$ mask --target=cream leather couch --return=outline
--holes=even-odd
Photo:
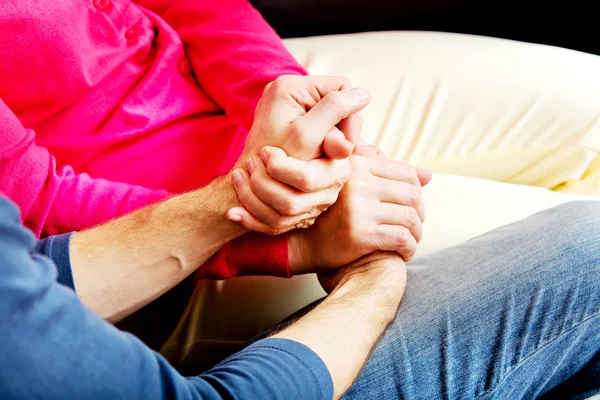
[[[380,146],[388,156],[431,169],[435,172],[433,181],[424,192],[427,210],[424,236],[418,256],[454,245],[487,231],[566,201],[600,194],[600,57],[562,49],[489,38],[440,33],[390,32],[287,40],[285,45],[313,75],[341,75],[349,77],[354,85],[368,89],[372,95],[371,103],[364,113],[363,139]],[[184,319],[162,351],[167,357],[185,364],[205,355],[208,349],[227,350],[235,347],[324,294],[313,276],[301,276],[289,280],[264,277],[245,277],[222,282],[200,282]]]

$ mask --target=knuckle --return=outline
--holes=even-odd
[[[280,231],[271,227],[269,227],[264,233],[271,236],[275,236],[281,233],[280,232]]]
[[[365,146],[365,152],[372,155],[377,155],[379,150],[379,147],[373,144],[368,144],[363,146]]]
[[[326,195],[324,199],[318,206],[319,210],[322,211],[326,210],[328,208],[334,204],[337,200],[339,195],[339,191],[335,190],[336,191],[330,190]]]
[[[408,194],[408,200],[409,204],[407,204],[407,205],[415,207],[420,205],[420,204],[422,200],[422,192],[421,188],[415,185],[413,185],[409,191]]]
[[[272,213],[267,217],[265,222],[272,228],[276,230],[281,230],[284,226],[283,220],[281,216],[275,213]]]
[[[320,215],[325,211],[326,211],[328,207],[324,205],[323,206],[319,206],[314,208],[307,213],[307,218],[316,218]]]
[[[407,227],[411,227],[415,226],[419,221],[420,223],[420,218],[416,209],[411,207],[409,207],[404,215],[404,219],[406,223]]]
[[[364,153],[361,155],[354,155],[350,157],[351,168],[350,169],[350,174],[351,176],[357,173],[361,172],[365,170],[369,167],[369,162],[368,157],[364,157]]]
[[[402,250],[408,247],[410,242],[410,232],[407,228],[402,228],[398,230],[398,234],[394,237],[394,245],[397,247],[398,251]]]
[[[337,92],[330,92],[325,95],[324,100],[324,101],[328,107],[333,109],[337,112],[340,112],[343,108],[343,104],[341,98],[341,92],[335,91]]]
[[[302,140],[302,139],[305,135],[306,128],[302,118],[298,118],[289,125],[288,130],[288,134],[292,136],[295,140]]]
[[[313,174],[310,170],[311,169],[308,169],[301,172],[298,177],[298,185],[297,189],[299,189],[305,192],[309,192],[314,191],[316,187],[316,183]]]
[[[255,173],[250,176],[249,183],[250,189],[251,189],[255,192],[257,192],[262,186],[262,179],[259,178],[258,173]]]
[[[280,207],[280,213],[286,216],[294,216],[299,214],[299,208],[300,208],[296,201],[293,199],[284,199],[281,204]]]
[[[295,227],[301,229],[305,229],[310,227],[314,224],[315,220],[314,218],[310,219],[311,218],[307,219],[306,219],[299,222]]]
[[[277,78],[273,81],[270,84],[269,91],[271,91],[277,96],[281,95],[285,95],[289,92],[289,88],[288,88],[290,81],[289,77],[284,75]]]
[[[407,172],[410,178],[411,182],[415,183],[419,181],[418,178],[417,170],[414,166],[407,164],[406,165]]]

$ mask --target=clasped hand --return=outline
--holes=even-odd
[[[424,216],[422,189],[431,179],[431,173],[388,158],[375,146],[360,144],[361,121],[359,112],[368,104],[369,96],[363,89],[352,89],[344,78],[283,77],[267,87],[257,108],[255,122],[249,134],[243,154],[231,175],[241,206],[233,208],[227,213],[229,219],[251,230],[273,235],[290,231],[289,242],[289,257],[291,274],[315,272],[326,274],[377,250],[396,251],[406,262],[412,258],[421,239]]]

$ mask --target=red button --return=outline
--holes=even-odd
[[[140,28],[136,26],[129,28],[125,33],[125,37],[128,39],[132,39],[138,36],[141,32]]]
[[[104,10],[108,8],[111,4],[111,1],[109,0],[93,0],[93,3],[96,9],[97,8],[99,10]]]
[[[191,68],[190,64],[186,58],[183,58],[180,62],[178,68],[180,73],[184,75],[187,75],[191,73]]]

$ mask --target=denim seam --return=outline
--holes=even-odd
[[[277,347],[271,346],[262,345],[258,345],[253,348],[262,348],[276,350],[283,352],[293,357],[297,360],[306,368],[310,371],[311,375],[315,381],[317,385],[322,396],[324,396],[324,391],[317,376],[315,374],[312,368],[296,355],[286,350]]]
[[[522,365],[539,352],[548,346],[553,343],[580,326],[597,317],[600,316],[600,312],[598,312],[588,317],[576,324],[572,326],[556,337],[550,340],[539,347],[532,353],[525,357],[522,361],[517,364],[496,384],[494,388],[489,390],[482,395],[477,398],[482,399],[487,398],[493,394],[499,387],[503,383]]]

